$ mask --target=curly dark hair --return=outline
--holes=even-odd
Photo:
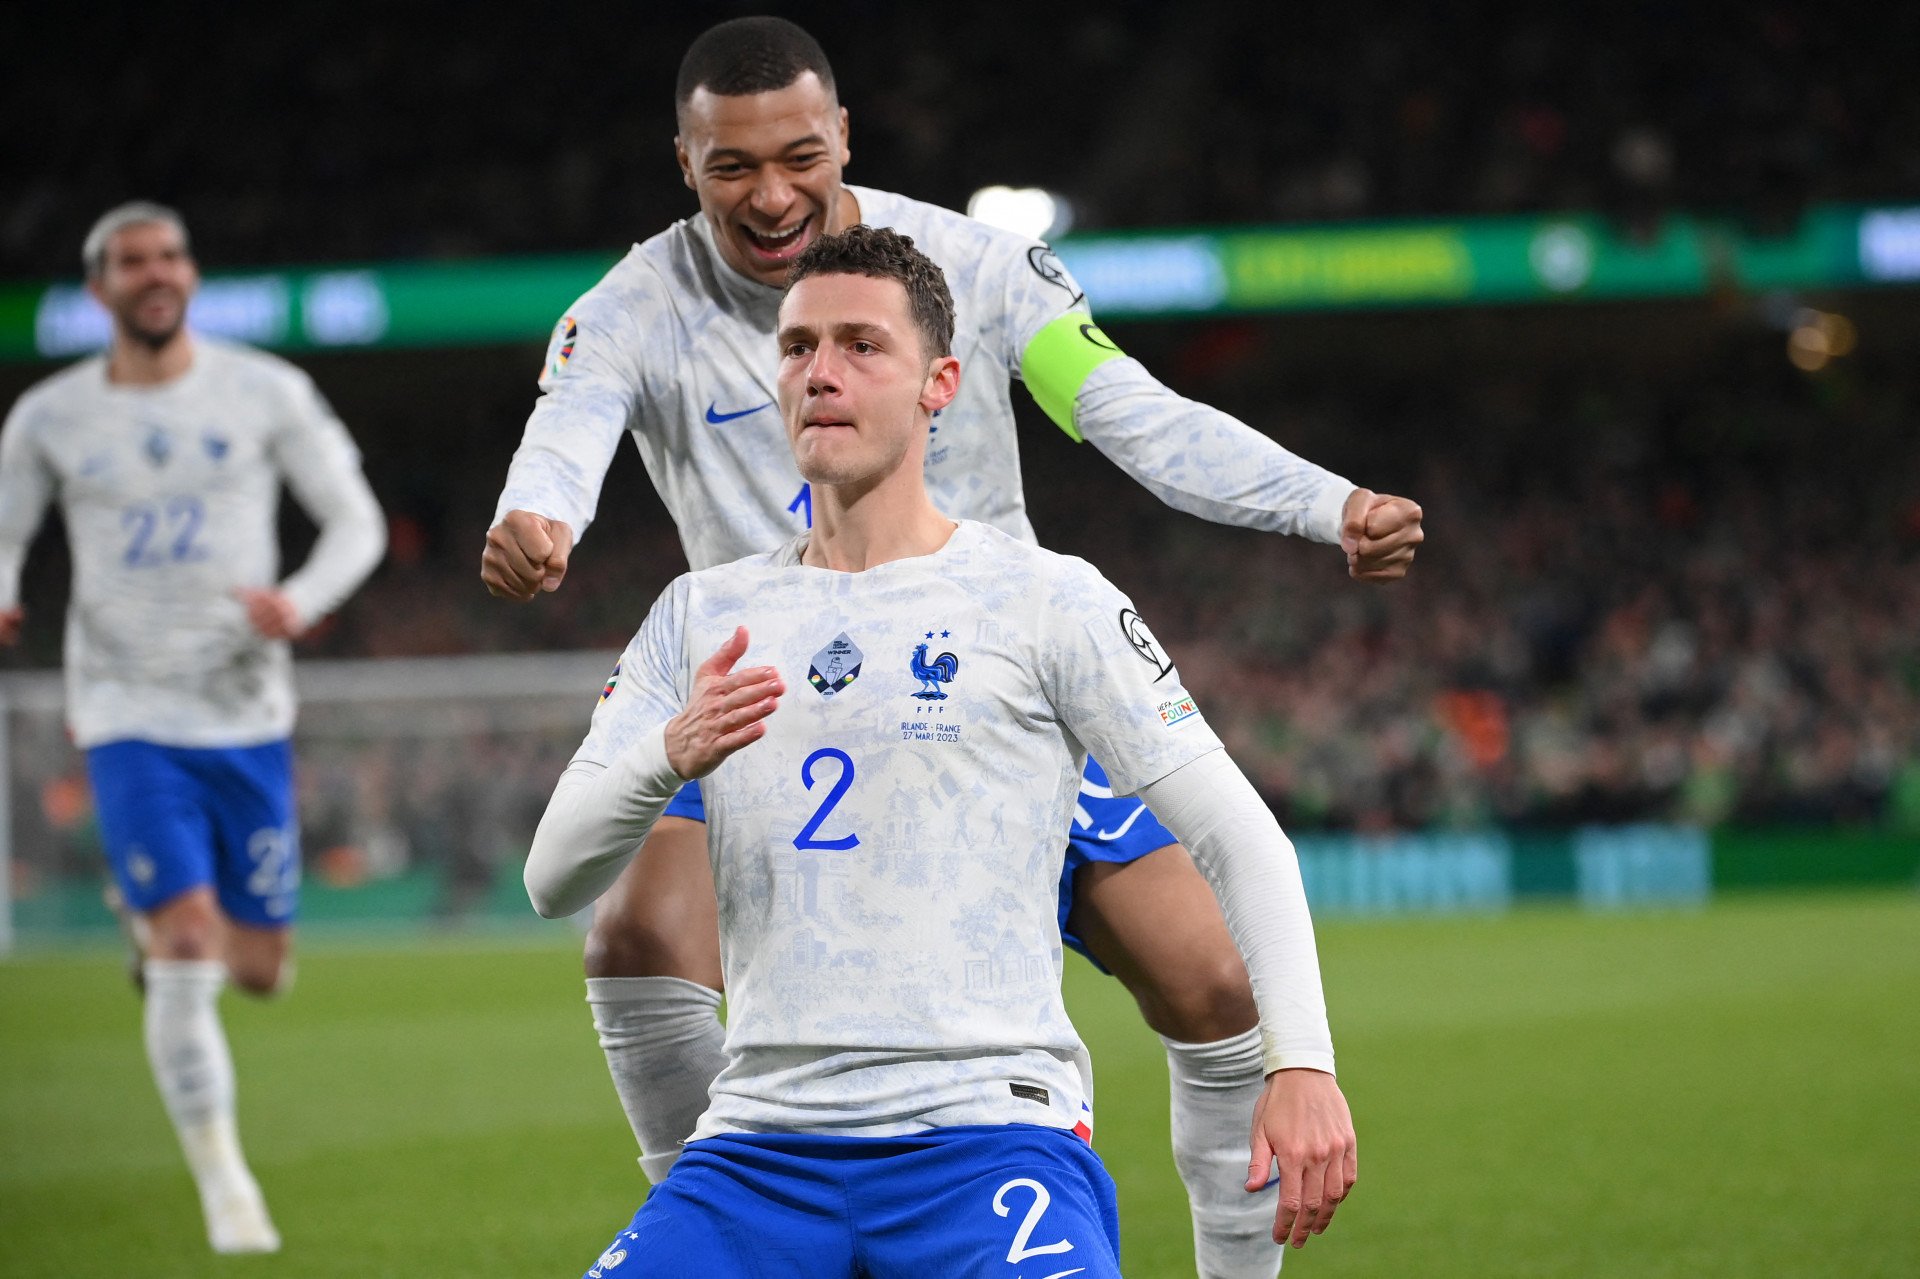
[[[704,87],[717,96],[744,96],[786,88],[807,71],[813,71],[829,94],[835,93],[835,79],[823,49],[813,37],[793,22],[777,17],[759,16],[728,20],[706,30],[692,42],[682,60],[676,82],[676,109],[684,109],[696,90]]]
[[[790,269],[786,287],[789,292],[800,280],[816,275],[853,275],[897,281],[905,289],[912,319],[920,331],[928,358],[951,355],[955,305],[942,269],[916,247],[912,238],[890,229],[857,224],[840,232],[819,237],[797,257]]]

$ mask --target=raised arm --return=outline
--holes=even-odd
[[[537,829],[524,871],[524,882],[535,911],[546,918],[564,917],[591,903],[611,885],[684,781],[667,762],[663,724],[616,756],[611,765],[576,759],[562,774]]]
[[[18,641],[25,616],[19,597],[20,577],[28,544],[43,519],[54,492],[54,479],[30,434],[32,409],[24,399],[10,414],[0,435],[0,644],[10,645]]]
[[[728,756],[761,737],[785,687],[773,667],[733,668],[748,647],[748,633],[741,627],[694,671],[684,708],[674,711],[679,626],[675,587],[664,597],[622,658],[587,739],[560,780],[537,829],[523,878],[536,912],[550,918],[571,914],[594,900],[611,885],[677,790],[687,781],[707,775]]]
[[[278,468],[300,506],[317,524],[320,534],[305,563],[281,584],[278,593],[291,612],[278,627],[270,623],[270,603],[257,591],[247,604],[257,626],[276,638],[289,638],[338,607],[375,569],[386,548],[386,519],[362,472],[360,454],[349,433],[311,382],[301,375],[293,387],[288,422],[275,438],[274,455]]]
[[[542,590],[556,590],[565,575],[572,547],[593,520],[601,487],[620,440],[637,415],[640,393],[637,326],[631,310],[607,281],[581,299],[556,326],[539,380],[541,392],[512,460],[483,553],[481,580],[493,595],[525,602]]]
[[[1176,394],[1128,356],[1095,324],[1075,283],[1056,258],[1037,247],[1007,268],[1005,302],[1016,369],[1039,405],[1072,439],[1088,441],[1166,504],[1210,521],[1294,535],[1342,547],[1355,579],[1378,582],[1403,577],[1422,537],[1420,507],[1407,499],[1373,493],[1300,457],[1231,415]]]

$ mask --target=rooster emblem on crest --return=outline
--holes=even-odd
[[[928,644],[923,642],[916,646],[910,664],[912,673],[924,686],[912,696],[922,700],[946,700],[949,695],[939,689],[939,685],[952,682],[957,674],[959,659],[951,652],[943,652],[928,661]]]

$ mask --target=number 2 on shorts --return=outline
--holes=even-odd
[[[1050,1193],[1042,1184],[1029,1178],[1016,1178],[1003,1184],[994,1195],[992,1205],[996,1215],[1007,1218],[1012,1210],[1006,1202],[1008,1192],[1020,1188],[1032,1190],[1034,1198],[1008,1252],[1007,1261],[1011,1264],[1017,1264],[1030,1257],[1071,1252],[1074,1244],[1064,1238],[1052,1244],[1028,1247],[1029,1240],[1051,1201]]]

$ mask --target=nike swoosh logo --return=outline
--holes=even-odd
[[[1085,1272],[1084,1266],[1071,1269],[1062,1271],[1044,1277],[1044,1279],[1065,1279],[1069,1276]]]
[[[756,413],[772,406],[774,402],[770,401],[738,412],[722,413],[717,412],[717,402],[711,403],[705,414],[706,421],[711,424],[718,425]]]

